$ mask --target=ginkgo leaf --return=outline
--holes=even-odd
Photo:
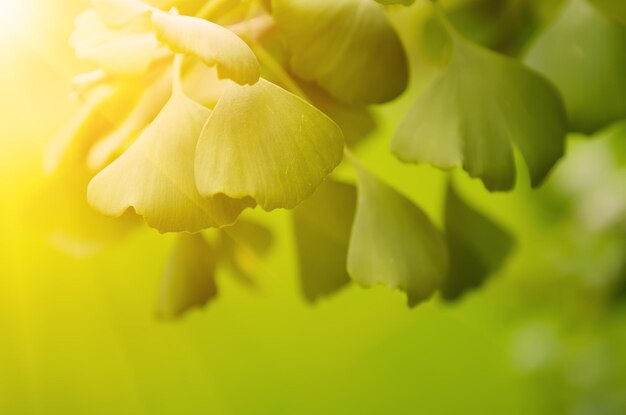
[[[626,2],[622,0],[592,0],[590,1],[600,9],[606,12],[607,16],[614,18],[620,21],[621,23],[626,25]]]
[[[341,161],[343,153],[343,137],[340,128],[324,114],[297,96],[261,78],[254,86],[241,86],[231,83],[217,104],[199,139],[196,155],[195,169],[197,186],[201,194],[209,197],[221,194],[234,198],[252,197],[263,209],[292,208],[309,196],[324,179]]]
[[[128,76],[136,76],[145,72],[157,54],[160,44],[154,32],[137,29],[131,26],[118,29],[113,29],[105,26],[96,10],[90,8],[76,19],[76,28],[71,37],[70,41],[76,52],[77,57],[95,64],[110,74]]]
[[[44,173],[51,174],[63,164],[68,163],[72,164],[79,160],[83,161],[92,145],[105,134],[112,130],[126,115],[136,98],[137,90],[133,88],[116,87],[104,84],[94,88],[86,97],[85,101],[71,119],[58,133],[47,146],[44,157]]]
[[[405,90],[408,80],[407,60],[401,41],[384,14],[384,7],[371,0],[272,0],[273,15],[291,53],[291,67],[296,74],[307,81],[314,81],[325,89],[334,97],[344,102],[369,104],[389,101],[401,94]]]
[[[203,19],[187,16],[175,15],[155,10],[152,14],[152,22],[160,40],[164,42],[175,52],[191,54],[197,56],[210,66],[216,66],[219,78],[230,79],[240,84],[253,84],[257,82],[260,76],[260,65],[255,55],[248,45],[234,33],[221,26]]]
[[[251,199],[234,200],[222,194],[211,198],[204,198],[198,193],[194,179],[194,155],[198,138],[211,111],[189,99],[178,89],[174,89],[171,98],[153,122],[121,156],[99,173],[91,182],[88,189],[89,203],[105,215],[118,216],[131,207],[146,220],[148,224],[161,232],[196,231],[209,227],[217,227],[233,223],[244,208],[255,205]]]
[[[300,85],[311,103],[327,115],[340,126],[343,133],[346,145],[350,146],[354,146],[360,142],[377,129],[377,121],[372,110],[366,106],[360,105],[352,105],[341,102],[333,98],[325,91],[314,84],[301,82]]]
[[[294,211],[293,219],[299,259],[301,287],[304,295],[308,301],[313,302],[324,296],[332,294],[349,283],[350,278],[347,272],[347,258],[351,229],[354,218],[356,205],[356,190],[354,186],[327,179],[312,196],[300,204]]]
[[[557,18],[536,40],[529,49],[526,58],[528,64],[546,76],[558,87],[564,98],[569,117],[571,129],[579,132],[590,133],[626,116],[626,27],[609,19],[584,0],[569,0],[562,12]]]
[[[214,249],[201,234],[193,234],[181,233],[171,255],[161,282],[157,305],[157,316],[166,319],[177,318],[189,310],[202,307],[217,296],[218,290],[215,279],[216,263],[216,253]]]
[[[150,14],[153,9],[151,5],[139,0],[91,0],[91,2],[98,13],[102,21],[108,26],[114,28],[119,28],[135,20],[139,20],[143,16],[143,21],[148,27]]]
[[[91,147],[87,156],[87,166],[94,171],[99,171],[117,156],[121,153],[124,147],[128,145],[130,140],[134,138],[156,117],[171,95],[171,71],[166,71],[151,85],[144,91],[133,108],[122,122],[112,131],[97,142]]]
[[[111,218],[103,216],[89,206],[85,197],[85,190],[93,174],[87,170],[82,159],[76,159],[70,162],[65,163],[43,180],[40,186],[34,193],[25,211],[28,218],[26,222],[31,229],[25,230],[31,233],[41,235],[49,244],[58,250],[74,257],[85,257],[93,255],[105,248],[120,241],[141,223],[140,219],[131,212],[119,218]]]
[[[223,252],[223,256],[222,260],[226,261],[235,277],[248,285],[254,286],[255,282],[254,278],[261,267],[262,256],[267,253],[273,242],[273,235],[269,229],[257,223],[242,219],[239,219],[234,225],[226,227],[220,229],[220,241]]]
[[[485,279],[498,270],[514,248],[515,241],[511,234],[496,224],[490,219],[466,204],[457,193],[453,186],[450,182],[447,191],[445,210],[445,234],[450,256],[450,268],[441,291],[443,298],[450,300],[457,299],[468,290],[481,285]]]
[[[566,123],[562,101],[557,91],[539,75],[513,60],[470,43],[453,33],[454,48],[450,62],[433,83],[428,86],[411,109],[400,126],[392,144],[392,151],[401,161],[417,163],[424,162],[446,169],[461,165],[471,176],[480,178],[489,190],[510,190],[515,184],[515,168],[511,145],[517,146],[525,158],[533,186],[538,186],[563,153]]]
[[[384,5],[393,5],[398,4],[407,6],[412,4],[416,1],[414,0],[374,0],[377,2]]]
[[[380,284],[399,289],[407,294],[409,306],[414,306],[430,297],[443,283],[448,267],[448,255],[443,235],[413,202],[377,178],[356,162],[354,162],[357,171],[358,199],[355,219],[352,230],[348,255],[348,272],[352,279],[364,287],[370,287]]]

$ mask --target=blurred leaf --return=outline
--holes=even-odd
[[[448,300],[455,300],[471,289],[479,286],[492,274],[500,268],[515,246],[515,242],[513,236],[496,224],[490,219],[472,208],[461,199],[450,181],[447,191],[445,210],[445,234],[450,256],[450,269],[442,288],[442,297]]]
[[[351,0],[273,0],[273,14],[278,28],[284,35],[291,54],[291,67],[297,75],[308,81],[315,81],[334,97],[344,102],[365,104],[380,103],[392,100],[405,90],[408,80],[407,58],[399,38],[385,16],[383,7],[373,1]]]
[[[196,17],[175,15],[155,10],[152,14],[152,21],[157,32],[160,40],[164,42],[175,52],[192,54],[200,58],[209,66],[216,66],[219,78],[232,80],[240,84],[255,84],[260,78],[260,68],[258,60],[250,48],[244,41],[231,31],[217,24]]]
[[[122,155],[98,174],[89,184],[88,195],[90,204],[104,214],[110,216],[119,216],[132,206],[149,224],[161,232],[196,231],[209,227],[217,227],[233,223],[244,208],[255,206],[250,198],[234,200],[222,194],[209,199],[203,197],[198,193],[194,179],[193,166],[197,141],[201,130],[210,115],[211,111],[186,97],[177,87],[168,102],[154,121]]]
[[[538,186],[562,154],[566,123],[562,103],[557,91],[541,77],[513,60],[467,42],[454,32],[450,32],[454,42],[454,48],[449,64],[435,81],[422,93],[401,124],[392,144],[392,150],[397,157],[406,162],[418,163],[425,162],[446,170],[460,165],[472,176],[480,178],[489,190],[509,190],[514,186],[516,173],[512,153],[512,144],[519,148],[527,163],[533,186]]]
[[[57,249],[69,255],[80,258],[90,256],[109,246],[122,240],[131,230],[135,229],[141,222],[131,211],[119,218],[109,218],[101,215],[89,206],[86,199],[86,188],[93,175],[86,169],[82,160],[75,160],[73,164],[67,164],[53,174],[45,178],[29,202],[25,214],[29,218],[26,222],[32,227],[29,231],[43,236],[45,240]]]
[[[176,318],[193,308],[202,307],[217,296],[218,290],[215,279],[216,263],[216,252],[201,234],[191,234],[183,233],[179,237],[167,265],[161,284],[157,306],[157,317],[167,319]]]
[[[121,122],[109,133],[96,142],[90,149],[87,156],[87,166],[93,171],[99,171],[120,154],[141,131],[156,117],[168,100],[171,94],[171,71],[167,70],[159,76],[154,83],[148,86],[142,93],[135,105]]]
[[[273,242],[273,235],[269,229],[259,224],[247,220],[239,219],[234,225],[226,227],[220,229],[220,241],[223,252],[221,257],[231,268],[235,277],[239,277],[244,282],[249,285],[256,285],[253,278],[257,272],[261,264],[261,256],[267,253]]]
[[[405,6],[413,4],[416,1],[414,0],[374,0],[381,4],[386,5],[398,4],[405,5]]]
[[[613,122],[626,116],[626,27],[610,20],[584,0],[570,0],[556,20],[536,40],[527,53],[526,62],[531,66],[549,78],[558,88],[563,95],[569,116],[570,128],[577,132],[591,133]]]
[[[136,28],[131,25],[118,29],[109,28],[101,20],[97,10],[89,9],[79,16],[76,20],[76,28],[71,37],[70,41],[76,52],[77,57],[97,65],[108,73],[117,75],[128,76],[140,75],[145,72],[157,54],[160,44],[154,33],[142,27]]]
[[[252,197],[263,209],[292,208],[309,196],[324,179],[341,161],[343,154],[343,137],[340,128],[329,118],[317,109],[300,98],[261,78],[258,83],[252,86],[229,85],[217,104],[199,139],[195,159],[196,182],[201,194],[206,196],[225,195],[234,198]]]
[[[351,147],[355,146],[370,134],[376,130],[377,124],[373,111],[366,106],[345,104],[331,97],[327,92],[313,84],[301,82],[300,85],[313,104],[337,123],[341,128],[347,145]]]
[[[293,219],[299,258],[301,286],[304,296],[308,301],[313,302],[322,297],[333,293],[349,283],[350,279],[346,268],[351,229],[353,223],[356,205],[356,190],[354,186],[327,179],[316,191],[312,196],[300,204],[294,211]]]
[[[44,170],[45,174],[51,174],[65,164],[74,165],[79,161],[84,161],[87,153],[93,144],[106,133],[110,131],[125,114],[129,107],[129,102],[132,94],[122,89],[107,85],[101,85],[92,90],[82,105],[69,121],[47,145],[44,156]]]
[[[602,10],[606,12],[609,17],[619,20],[622,24],[626,24],[626,2],[623,0],[591,0],[592,3]]]
[[[399,289],[407,294],[409,306],[413,307],[430,297],[443,283],[448,267],[448,255],[443,235],[414,203],[374,176],[355,161],[358,180],[358,198],[356,214],[351,236],[348,257],[348,271],[353,280],[367,288],[380,284]]]

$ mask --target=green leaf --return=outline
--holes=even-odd
[[[216,66],[219,79],[231,79],[240,84],[255,84],[260,78],[260,65],[254,53],[244,41],[231,31],[221,26],[203,19],[189,16],[175,15],[155,10],[152,14],[152,22],[160,40],[167,44],[173,51],[195,55],[204,61],[208,66]]]
[[[262,266],[262,257],[270,248],[273,242],[273,236],[270,230],[259,224],[247,220],[239,219],[234,225],[226,227],[220,229],[220,239],[221,247],[223,251],[222,258],[230,267],[233,275],[248,285],[255,285],[254,278]]]
[[[340,128],[324,114],[300,98],[261,78],[254,86],[241,86],[231,83],[217,104],[198,141],[195,166],[197,184],[201,194],[210,197],[222,194],[234,198],[252,197],[263,209],[292,208],[309,196],[324,179],[341,161],[343,153],[343,138]]]
[[[372,110],[366,106],[360,105],[354,105],[343,103],[333,98],[325,91],[314,84],[301,82],[301,87],[312,104],[327,115],[340,126],[344,136],[346,145],[351,146],[355,146],[369,135],[377,129],[377,121]]]
[[[480,286],[488,277],[500,268],[515,246],[515,241],[511,234],[465,203],[459,196],[451,183],[449,183],[447,192],[445,208],[445,235],[450,255],[450,269],[442,288],[442,297],[448,300],[455,300],[472,288]]]
[[[198,193],[194,179],[194,161],[196,145],[201,131],[209,116],[211,111],[186,97],[177,87],[168,102],[153,122],[122,155],[98,174],[89,184],[88,197],[90,204],[105,215],[118,216],[132,206],[149,224],[161,232],[198,231],[205,228],[224,226],[234,222],[244,208],[254,206],[254,202],[249,198],[234,200],[222,194],[211,198],[204,198]]]
[[[480,178],[489,190],[510,190],[515,184],[515,168],[511,145],[516,145],[524,157],[530,173],[532,185],[538,186],[563,153],[566,123],[563,106],[557,91],[542,77],[513,60],[470,43],[453,33],[454,47],[450,62],[433,83],[428,86],[411,109],[400,126],[392,144],[392,151],[402,161],[416,163],[427,162],[445,170],[461,165],[471,176]]]
[[[90,62],[105,70],[109,74],[125,76],[137,76],[145,72],[159,52],[160,44],[153,32],[128,25],[119,29],[113,29],[105,26],[96,10],[90,8],[76,19],[76,28],[71,37],[70,41],[76,52],[77,57]]]
[[[347,258],[351,229],[354,218],[356,205],[356,190],[354,186],[327,179],[312,196],[303,202],[295,209],[293,218],[299,259],[301,285],[304,296],[308,301],[313,302],[324,296],[331,294],[348,284],[350,278],[347,272]]]
[[[399,38],[385,16],[383,7],[373,1],[353,0],[273,0],[273,14],[278,28],[284,36],[291,55],[291,67],[297,75],[308,81],[314,81],[325,89],[334,97],[344,102],[369,104],[389,101],[401,94],[405,90],[408,80],[407,59]]]
[[[591,133],[626,116],[626,27],[609,19],[584,0],[570,0],[555,21],[534,42],[527,53],[526,62],[547,77],[558,87],[564,98],[572,130],[585,133]]]
[[[217,296],[218,291],[215,279],[216,263],[216,252],[201,234],[189,234],[183,233],[179,237],[170,258],[161,283],[157,305],[157,314],[158,318],[170,319],[179,317],[186,312],[194,308],[202,307]]]
[[[592,4],[593,4],[603,11],[610,17],[615,19],[619,21],[623,24],[626,24],[626,2],[622,0],[591,0]]]
[[[407,6],[412,4],[416,1],[414,0],[374,0],[377,2],[384,5],[392,5],[399,4]]]
[[[399,289],[407,294],[409,306],[414,306],[430,297],[442,284],[448,269],[448,255],[443,235],[414,203],[381,181],[355,162],[358,180],[358,198],[356,214],[351,236],[348,257],[348,271],[353,280],[365,287],[370,287],[380,284]]]

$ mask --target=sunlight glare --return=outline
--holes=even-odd
[[[24,17],[25,1],[21,0],[0,0],[0,33],[17,33],[21,27],[25,26],[24,22],[25,16]]]

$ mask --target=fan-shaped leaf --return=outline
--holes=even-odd
[[[488,190],[507,190],[513,187],[515,180],[515,169],[511,145],[516,145],[520,150],[528,166],[533,186],[539,185],[556,162],[562,156],[566,124],[563,105],[557,91],[539,75],[508,58],[472,44],[453,34],[454,48],[450,62],[441,74],[422,94],[407,115],[393,141],[392,150],[402,160],[408,162],[426,162],[445,169],[461,165],[471,176],[481,178]]]
[[[403,92],[407,85],[408,73],[406,56],[399,38],[385,16],[383,7],[370,0],[273,0],[273,14],[279,29],[284,35],[291,54],[291,67],[299,76],[308,81],[315,81],[333,96],[341,101],[353,103],[379,103],[392,100]]]
[[[152,14],[152,21],[160,39],[168,45],[175,52],[192,54],[200,58],[209,66],[216,66],[219,77],[223,79],[231,79],[240,84],[253,84],[257,82],[260,76],[260,68],[257,58],[245,42],[231,31],[217,24],[196,17],[175,15],[155,10]]]
[[[88,196],[90,203],[104,215],[118,216],[131,206],[142,216],[148,224],[162,232],[188,231],[193,232],[209,227],[217,227],[233,223],[244,208],[254,206],[252,199],[234,200],[221,194],[209,199],[201,197],[196,188],[193,169],[195,148],[202,128],[211,111],[194,102],[175,89],[171,98],[154,121],[124,153],[95,177],[89,185]]]
[[[301,285],[304,296],[308,301],[313,302],[321,297],[335,292],[347,284],[350,280],[346,267],[351,228],[353,223],[356,205],[356,190],[354,186],[331,180],[327,180],[317,189],[313,195],[298,206],[294,211],[294,225],[299,258]]]
[[[201,234],[189,234],[183,233],[179,237],[167,265],[161,284],[157,306],[157,315],[161,318],[175,318],[196,307],[202,307],[217,296],[218,291],[215,279],[216,261],[216,252]]]
[[[569,0],[560,15],[546,31],[540,35],[530,49],[525,59],[529,65],[545,75],[558,87],[564,98],[570,121],[570,128],[579,132],[590,133],[626,116],[626,27],[609,19],[593,7],[585,0]]]
[[[324,179],[341,161],[343,152],[343,138],[340,128],[324,114],[300,98],[261,78],[254,86],[239,86],[233,83],[227,88],[215,108],[199,139],[195,164],[196,180],[201,194],[208,196],[223,194],[233,198],[251,197],[266,210],[278,208],[292,208],[309,196]]]
[[[449,300],[454,300],[470,289],[481,285],[488,276],[498,270],[511,252],[515,245],[514,238],[506,231],[489,219],[466,204],[459,196],[450,182],[447,192],[445,210],[445,234],[450,255],[450,269],[442,289],[442,296]]]
[[[414,306],[431,296],[442,284],[448,268],[448,255],[442,233],[435,227],[424,213],[411,201],[375,177],[356,162],[358,182],[358,200],[355,220],[353,225],[348,256],[348,271],[353,280],[365,287],[381,284],[407,292],[409,306]]]
[[[95,64],[110,74],[129,76],[135,76],[144,73],[156,55],[160,45],[154,33],[140,29],[138,30],[131,26],[118,29],[113,29],[106,26],[102,22],[98,13],[91,8],[76,18],[76,28],[71,37],[70,41],[76,52],[77,57]]]

